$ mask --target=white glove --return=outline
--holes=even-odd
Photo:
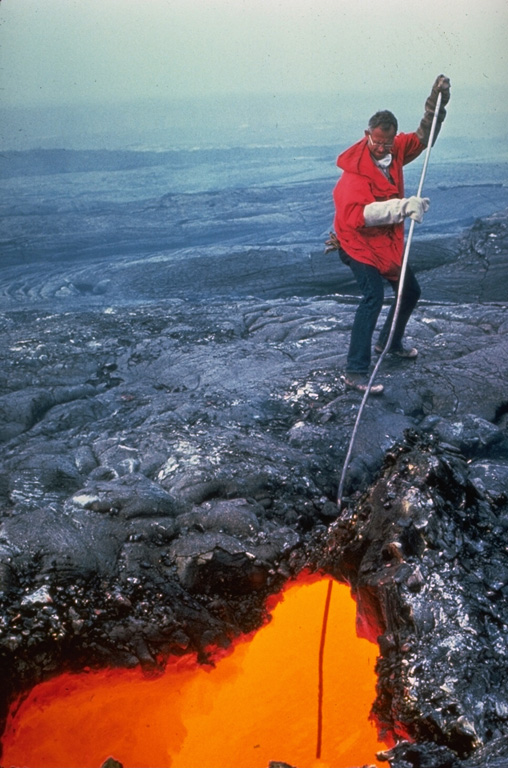
[[[422,222],[424,213],[428,210],[430,203],[430,199],[413,196],[409,198],[396,198],[385,201],[370,203],[364,207],[364,218],[366,227],[379,226],[386,226],[400,223],[408,216],[420,223]]]
[[[424,215],[429,208],[430,204],[429,198],[424,198],[413,196],[404,200],[405,204],[403,207],[404,209],[404,217],[410,216],[409,217],[418,223],[422,223]]]

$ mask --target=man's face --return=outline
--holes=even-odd
[[[392,126],[389,130],[384,130],[379,126],[370,131],[366,129],[365,134],[368,140],[368,147],[370,152],[374,159],[379,160],[383,158],[390,153],[392,148],[394,139],[396,134],[396,129]]]

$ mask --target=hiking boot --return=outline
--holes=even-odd
[[[402,359],[415,359],[418,355],[418,350],[415,348],[406,348],[402,347],[388,350],[388,354],[398,357]],[[375,344],[374,350],[376,354],[380,354],[383,352],[383,348],[380,344]]]
[[[353,389],[362,393],[365,393],[368,387],[369,377],[362,374],[350,373],[352,374],[345,374],[344,381],[347,389]],[[381,384],[373,384],[370,388],[369,393],[375,395],[379,395],[383,393],[385,387]]]

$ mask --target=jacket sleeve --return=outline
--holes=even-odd
[[[365,227],[364,209],[366,205],[375,201],[367,180],[357,175],[344,172],[334,191],[334,199],[336,210],[336,216],[340,219],[342,227],[357,229]]]
[[[425,144],[421,141],[417,132],[414,133],[402,134],[397,135],[397,140],[400,144],[402,165],[406,165],[418,157],[425,149]]]

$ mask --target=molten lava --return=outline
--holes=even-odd
[[[108,756],[113,756],[127,768],[265,768],[270,761],[282,761],[303,768],[331,766],[335,768],[375,763],[375,752],[387,746],[379,741],[375,727],[368,717],[375,694],[375,644],[357,637],[355,630],[355,605],[346,586],[335,582],[330,596],[328,579],[308,583],[298,582],[288,588],[272,613],[272,621],[248,639],[236,645],[233,652],[218,661],[216,667],[200,666],[191,656],[170,662],[163,676],[148,680],[141,671],[116,669],[72,675],[64,674],[35,687],[19,706],[12,709],[3,739],[3,765],[33,768],[99,768]],[[323,619],[328,596],[329,602],[325,637]]]

